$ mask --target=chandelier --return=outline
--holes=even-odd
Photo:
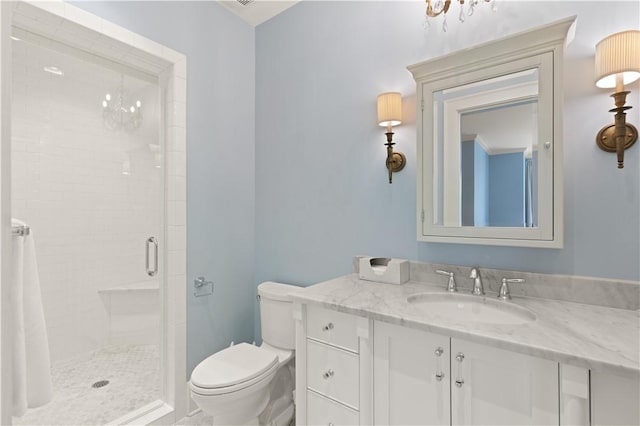
[[[424,28],[427,29],[430,25],[430,20],[442,14],[443,19],[442,29],[445,33],[448,29],[447,18],[447,13],[449,10],[451,4],[451,0],[426,0],[427,8],[426,10]],[[480,2],[491,3],[492,9],[493,12],[497,11],[496,0],[468,0],[468,6],[466,10],[466,15],[471,16],[474,14],[476,8]],[[460,7],[458,18],[460,22],[465,22],[465,7],[464,9],[465,0],[457,0]]]
[[[139,128],[142,122],[141,103],[139,99],[134,102],[130,100],[129,94],[124,87],[124,75],[122,75],[120,85],[113,96],[107,92],[102,102],[103,112],[103,120],[106,127],[111,130],[123,130],[127,132],[131,132]]]

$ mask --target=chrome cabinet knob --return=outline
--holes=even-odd
[[[329,322],[331,323],[329,323],[323,327],[323,331],[328,331],[333,329],[334,327],[333,323]]]
[[[442,347],[438,347],[434,352],[435,355],[439,357],[444,353],[444,351]]]
[[[455,380],[455,385],[459,388],[461,388],[464,383],[464,380],[462,379],[459,379]]]
[[[334,371],[330,369],[323,373],[323,377],[324,379],[328,379],[334,376]]]
[[[458,354],[457,352],[456,359],[458,362],[462,362],[464,359],[464,354],[460,352]]]
[[[444,379],[444,374],[443,372],[439,372],[435,374],[435,378],[438,382],[442,381],[443,377]]]

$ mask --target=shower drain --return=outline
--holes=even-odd
[[[109,384],[109,381],[107,380],[101,380],[92,384],[92,387],[95,388],[101,388]]]

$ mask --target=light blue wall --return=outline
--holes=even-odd
[[[254,29],[214,2],[111,2],[75,2],[78,6],[187,55],[188,64],[187,147],[187,310],[188,373],[203,358],[235,341],[253,341],[253,295],[255,290],[253,270],[254,246],[254,64],[255,58]],[[207,298],[194,298],[191,284],[194,278],[201,275],[215,282],[215,294]]]
[[[534,226],[538,224],[538,199],[539,195],[538,186],[538,169],[539,165],[538,158],[538,150],[533,151],[531,159],[532,164],[531,183],[531,187],[532,191],[531,196],[532,200],[531,201],[533,212],[532,217]]]
[[[489,226],[517,227],[522,227],[525,223],[525,200],[524,191],[525,187],[524,183],[525,179],[525,164],[524,153],[518,153],[497,154],[489,156]]]
[[[489,184],[489,156],[480,144],[475,140],[461,142],[461,208],[462,226],[489,226],[490,187]]]
[[[476,142],[473,140],[461,142],[460,164],[461,194],[461,222],[462,226],[474,226],[475,222],[475,182],[476,178],[475,165],[476,160],[475,155],[475,148]]]
[[[591,1],[500,2],[496,14],[483,4],[463,25],[456,20],[457,4],[449,21],[449,31],[444,34],[436,23],[426,33],[423,29],[424,2],[301,2],[256,29],[256,281],[276,280],[307,285],[351,272],[351,256],[362,254],[530,271],[640,280],[640,202],[640,143],[626,152],[625,169],[617,170],[614,156],[599,150],[593,141],[600,127],[612,121],[610,92],[594,87],[594,45],[605,36],[624,29],[638,28],[639,2],[607,2],[606,20]],[[405,67],[417,62],[577,14],[578,18],[576,38],[567,50],[565,63],[564,156],[565,184],[565,248],[560,250],[417,243],[416,238],[416,180],[415,83]],[[376,123],[376,95],[393,89],[404,93],[404,124],[395,128],[396,148],[406,154],[408,163],[403,171],[394,175],[392,186],[386,182],[384,135]],[[638,124],[639,93],[637,82],[627,103],[635,107],[629,117]]]
[[[475,177],[474,182],[474,222],[475,226],[489,226],[489,156],[479,143],[474,142],[474,173]]]

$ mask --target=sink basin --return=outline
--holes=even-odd
[[[491,324],[516,325],[528,323],[536,319],[535,314],[527,309],[512,303],[490,298],[456,293],[421,293],[408,297],[407,301],[434,319],[440,319],[456,323],[467,322]]]

